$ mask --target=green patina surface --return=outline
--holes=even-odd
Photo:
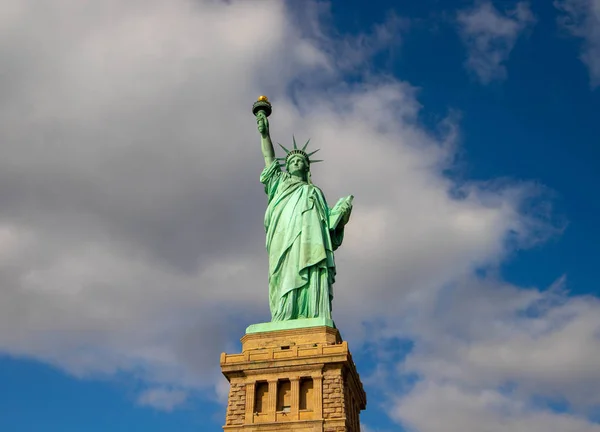
[[[265,165],[260,177],[268,199],[264,222],[266,234],[266,247],[269,258],[269,302],[272,322],[268,324],[257,324],[248,328],[247,332],[265,331],[325,325],[334,327],[331,317],[331,307],[336,271],[334,252],[342,244],[345,226],[349,220],[352,208],[352,196],[341,198],[334,207],[329,207],[322,191],[311,182],[310,164],[318,161],[310,160],[310,156],[317,152],[306,153],[307,142],[303,148],[298,148],[294,139],[292,151],[282,147],[286,153],[286,157],[276,158],[269,132],[268,116],[271,110],[266,99],[255,104],[253,111],[257,119]]]
[[[246,330],[246,334],[266,332],[282,330],[287,330],[301,328],[305,328],[325,326],[333,328],[336,328],[333,320],[326,318],[317,318],[297,319],[256,324],[250,325]]]

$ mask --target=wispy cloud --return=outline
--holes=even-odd
[[[187,394],[185,391],[165,388],[154,388],[146,390],[140,394],[137,400],[137,403],[142,406],[148,406],[163,411],[169,412],[186,402],[187,398]]]
[[[512,9],[500,11],[489,1],[477,2],[474,7],[460,11],[457,16],[460,35],[468,51],[468,57],[465,65],[478,79],[482,84],[488,84],[493,81],[506,79],[507,75],[506,64],[518,38],[536,22],[527,2],[520,2]]]
[[[587,65],[589,73],[591,86],[594,88],[600,85],[600,0],[558,0],[553,3],[561,13],[558,19],[559,25],[574,36],[582,39],[583,43],[581,53],[581,60]]]

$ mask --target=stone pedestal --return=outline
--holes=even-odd
[[[220,364],[223,373],[230,383],[230,389],[224,431],[231,432],[291,431],[302,432],[360,432],[359,412],[366,408],[366,396],[346,342],[342,340],[337,329],[326,326],[316,327],[249,333],[242,338],[242,352],[238,354],[221,354]]]

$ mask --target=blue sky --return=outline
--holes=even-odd
[[[490,430],[600,431],[600,400],[595,393],[600,377],[595,355],[600,353],[600,293],[595,276],[599,254],[600,121],[600,4],[598,0],[530,1],[338,1],[283,5],[278,2],[216,2],[154,1],[146,6],[109,1],[104,8],[58,0],[44,12],[33,3],[14,0],[3,5],[10,20],[0,21],[0,58],[8,69],[0,78],[3,163],[0,170],[0,316],[0,431],[219,431],[224,421],[226,386],[218,370],[219,352],[235,352],[246,325],[266,320],[261,190],[258,179],[262,161],[248,104],[260,93],[268,94],[276,107],[272,121],[280,142],[292,134],[318,142],[326,160],[312,178],[330,196],[356,191],[355,214],[345,246],[339,254],[334,318],[350,344],[369,399],[361,418],[368,432],[460,430],[486,423]],[[378,262],[359,259],[370,247],[383,252]],[[352,266],[364,268],[365,280],[352,276]],[[48,39],[48,29],[62,28]]]
[[[593,247],[600,240],[596,222],[599,210],[597,201],[592,198],[600,181],[600,149],[596,141],[600,133],[600,124],[596,121],[600,108],[599,90],[590,88],[589,72],[578,58],[582,41],[569,37],[557,24],[558,14],[551,2],[540,1],[530,3],[537,20],[532,29],[518,40],[506,63],[508,78],[485,86],[472,79],[463,67],[467,54],[453,21],[458,9],[472,6],[473,2],[427,1],[420,2],[372,1],[367,9],[361,1],[332,2],[333,20],[339,32],[356,32],[380,22],[392,11],[400,17],[409,19],[408,29],[402,34],[402,42],[385,52],[373,67],[407,81],[419,88],[418,100],[425,107],[422,120],[426,124],[447,115],[449,110],[460,111],[461,134],[458,177],[486,180],[497,177],[536,181],[550,190],[555,217],[568,225],[563,234],[540,247],[518,253],[505,263],[504,276],[510,280],[525,285],[548,285],[564,272],[568,275],[570,289],[578,293],[598,293],[594,281],[595,265],[600,257]],[[495,6],[510,8],[515,2],[496,2]]]

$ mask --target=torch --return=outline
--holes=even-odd
[[[264,96],[259,96],[258,100],[253,104],[252,111],[256,117],[262,110],[267,118],[272,112],[272,106],[267,97],[263,95]]]

